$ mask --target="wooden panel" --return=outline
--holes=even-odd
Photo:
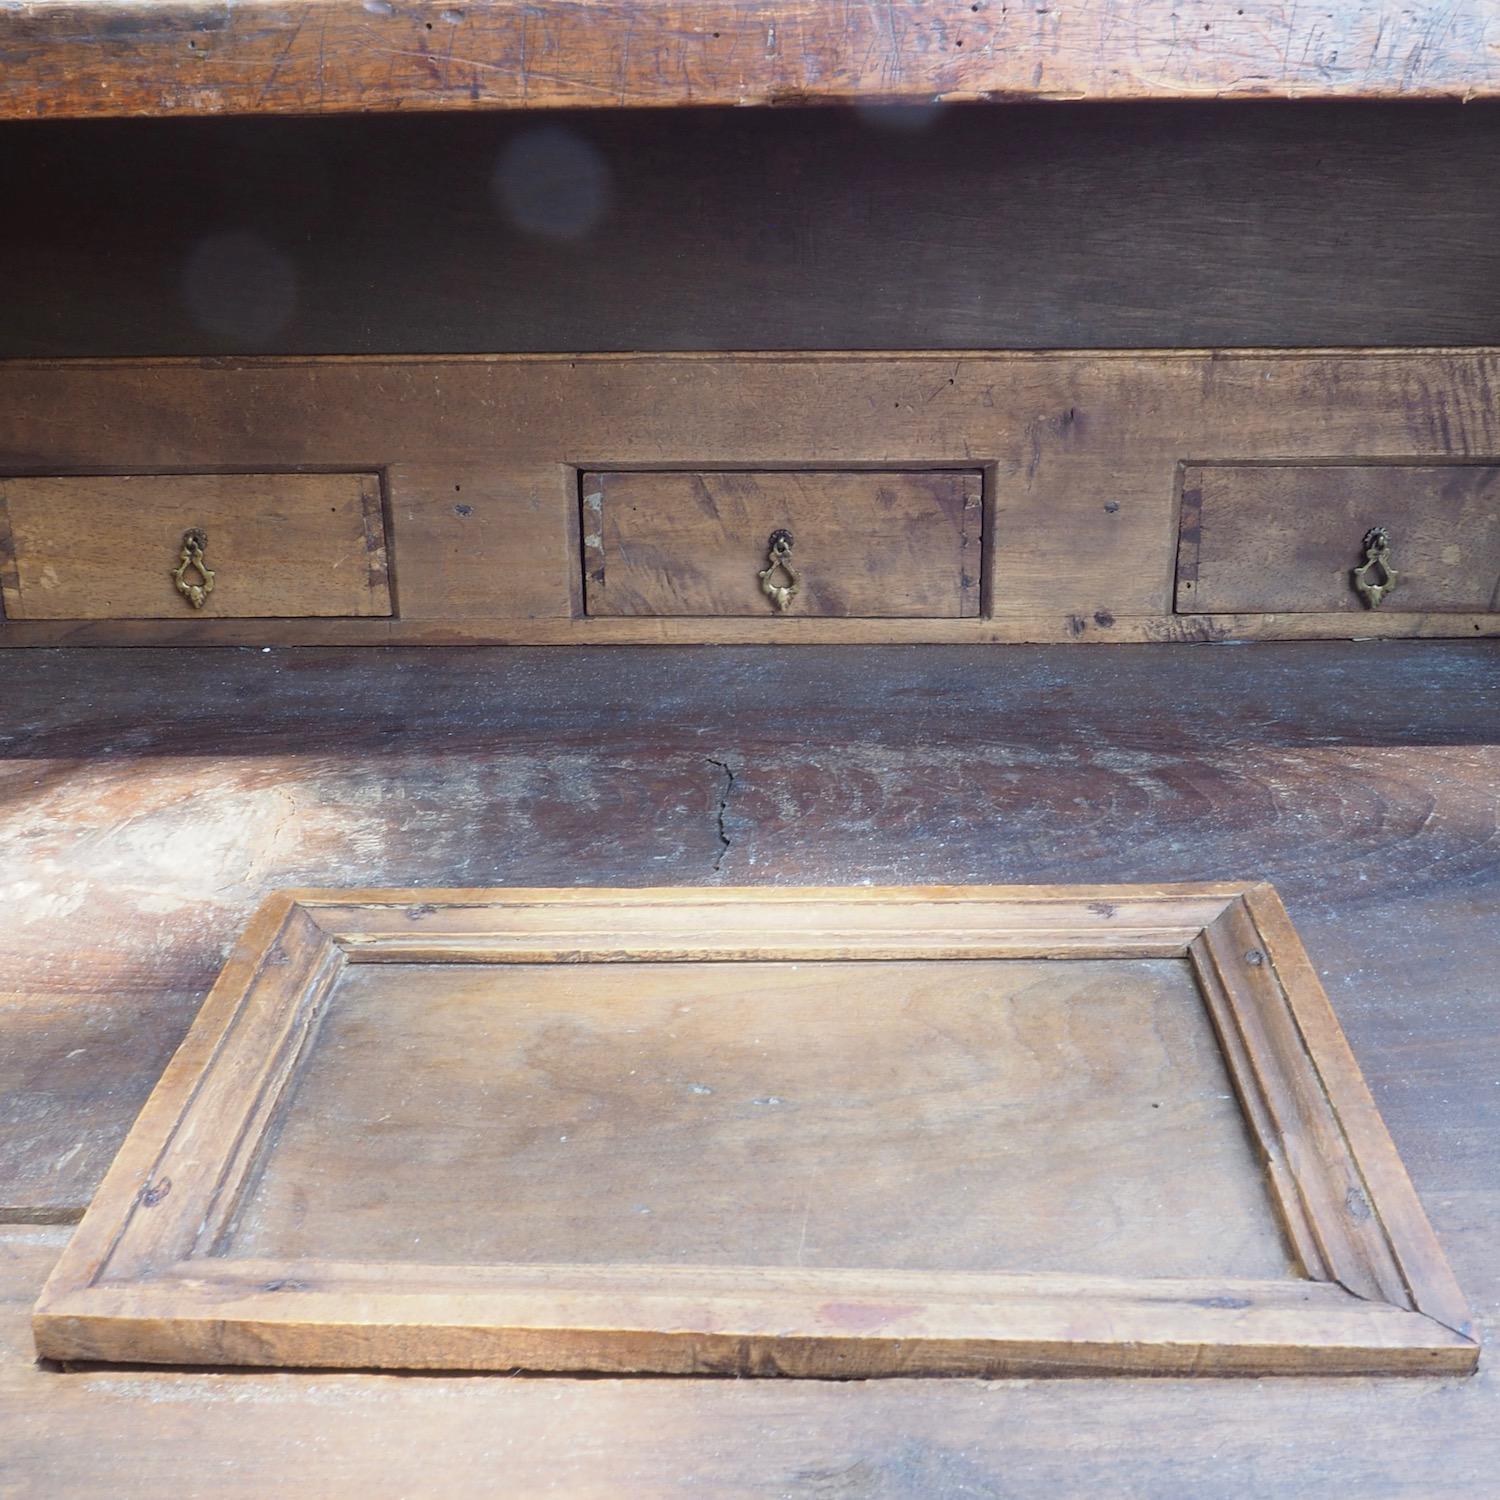
[[[706,902],[683,891],[391,891],[278,894],[261,909],[138,1122],[37,1305],[37,1347],[49,1357],[185,1362],[838,1375],[1081,1370],[1238,1373],[1468,1370],[1477,1357],[1462,1299],[1275,893],[1205,886],[721,892]],[[1219,1063],[1183,1078],[1189,1058],[1213,1056],[1200,997],[1184,972],[1085,962],[1143,919],[1183,924],[1270,1197],[1231,1110],[1177,1105],[1176,1090],[1226,1092]],[[758,934],[728,961],[714,943],[673,956],[640,927],[663,918],[681,930],[710,916]],[[551,964],[540,976],[491,949],[497,975],[453,928],[504,941],[514,924]],[[1154,1136],[1144,1181],[1124,1187],[1112,1142]],[[1130,1265],[1101,1267],[1097,1214],[1120,1217]],[[922,964],[882,965],[884,914]],[[618,947],[605,973],[577,964],[590,947]],[[995,951],[1051,965],[982,963],[990,920]],[[415,967],[406,933],[435,925]],[[837,1161],[862,1164],[852,1192],[838,1181]],[[1157,1180],[1164,1148],[1175,1162],[1168,1197]],[[443,1085],[412,1093],[410,1067]],[[802,953],[833,955],[804,975]],[[1028,1221],[1002,1234],[995,1215]],[[911,1177],[926,1179],[914,1214]]]
[[[16,620],[0,625],[0,642],[27,645],[192,641],[241,644],[972,641],[1155,641],[1356,635],[1482,635],[1500,632],[1500,613],[1404,610],[1399,595],[1379,611],[1223,615],[1174,613],[1174,574],[1181,464],[1211,452],[1219,463],[1324,462],[1331,451],[1402,464],[1489,460],[1500,450],[1500,420],[1489,394],[1500,381],[1500,357],[1482,350],[1270,353],[721,355],[16,363],[0,364],[0,466],[122,471],[386,467],[395,548],[402,559],[399,618],[258,623],[228,619],[77,623]],[[939,619],[603,617],[582,614],[577,480],[607,453],[616,470],[701,469],[707,454],[726,469],[775,470],[805,466],[811,453],[830,469],[982,469],[990,512],[980,553],[995,585],[976,617]]]
[[[21,620],[156,618],[168,619],[388,615],[391,611],[379,482],[373,474],[261,474],[153,474],[0,478],[0,589],[7,618]],[[179,590],[172,577],[191,529],[207,536],[202,559],[214,582],[197,610]],[[183,582],[201,589],[205,578],[190,568]]]
[[[1169,0],[1081,0],[1038,25],[1030,11],[951,0],[937,6],[912,0],[842,7],[836,20],[815,0],[607,0],[552,0],[521,6],[502,0],[478,0],[457,11],[430,0],[375,7],[357,0],[249,0],[227,12],[206,0],[187,0],[171,7],[103,0],[51,0],[26,6],[9,20],[0,116],[129,115],[206,112],[293,113],[411,109],[778,103],[805,100],[1116,98],[1233,95],[1474,97],[1496,92],[1494,9],[1484,0],[1456,0],[1435,24],[1420,11],[1341,0],[1306,15],[1269,0],[1217,0],[1194,8],[1189,25]]]
[[[1417,465],[1209,466],[1184,469],[1182,524],[1178,555],[1177,608],[1199,613],[1368,611],[1354,584],[1352,570],[1366,559],[1362,540],[1372,528],[1385,527],[1391,538],[1391,563],[1399,575],[1394,589],[1380,601],[1380,609],[1475,612],[1500,610],[1500,467],[1480,465],[1434,467]]]
[[[577,564],[577,471],[557,462],[516,458],[497,465],[493,457],[439,453],[428,455],[425,462],[392,465],[386,472],[395,535],[399,536],[400,616],[411,628],[462,633],[492,618],[495,611],[536,622],[534,628],[572,629],[572,618],[581,608],[582,583]]]
[[[1145,104],[1118,111],[1059,103],[907,111],[789,110],[602,111],[553,117],[439,115],[38,123],[6,130],[0,151],[0,197],[8,211],[0,248],[0,356],[13,357],[795,349],[1018,349],[1500,345],[1500,104],[1339,106],[1297,100],[1224,110],[1213,104]]]
[[[770,538],[789,530],[796,591],[784,613],[789,617],[965,617],[979,614],[982,479],[978,473],[684,472],[587,473],[582,476],[583,540],[587,613],[599,616],[778,616],[759,576],[771,566]],[[788,586],[788,577],[778,566],[767,580],[773,586]]]
[[[665,880],[1075,880],[1252,869],[1269,873],[1284,893],[1481,1327],[1500,1316],[1500,1039],[1493,1024],[1497,880],[1493,828],[1500,682],[1494,641],[1114,650],[837,649],[34,652],[6,658],[0,746],[0,844],[27,851],[25,872],[10,861],[0,945],[6,981],[0,1073],[0,1204],[79,1211],[253,906],[274,885],[343,880],[526,882]],[[1314,1500],[1489,1495],[1500,1458],[1500,1369],[1487,1355],[1471,1377],[1227,1380],[792,1380],[526,1379],[59,1367],[35,1359],[29,1312],[69,1230],[0,1226],[0,1446],[7,1478],[22,1495],[191,1496],[493,1494],[499,1452],[510,1491],[591,1495],[868,1491],[895,1500],[997,1493],[1025,1500],[1119,1494],[1135,1500]],[[163,680],[195,703],[192,723],[159,714]],[[727,776],[705,754],[730,764],[725,850],[714,830]],[[756,710],[771,681],[786,711],[774,721]],[[1361,697],[1377,664],[1383,693]]]
[[[1120,1275],[1284,1277],[1289,1258],[1196,986],[1184,960],[977,961],[845,964],[595,965],[358,964],[344,974],[227,1247],[233,1258],[609,1264],[782,1265],[977,1272],[1029,1268]],[[1179,1164],[1167,1179],[1154,1164],[1167,1157]]]
[[[1335,1497],[1486,1496],[1500,1444],[1494,1420],[1500,1383],[1486,1361],[1473,1377],[1449,1380],[1347,1377],[1340,1380],[920,1380],[842,1381],[400,1377],[360,1372],[204,1371],[51,1365],[34,1357],[27,1313],[67,1234],[56,1230],[0,1225],[0,1429],[11,1486],[23,1495],[109,1495],[117,1500],[358,1494],[385,1500],[437,1491],[456,1500],[493,1500],[499,1461],[509,1493],[606,1497],[624,1490],[667,1500],[700,1500],[704,1494],[872,1495],[884,1500],[968,1500],[977,1493],[1015,1500],[1083,1500],[1101,1493],[1144,1500],[1331,1500]],[[1399,1433],[1399,1441],[1370,1442],[1380,1430]]]

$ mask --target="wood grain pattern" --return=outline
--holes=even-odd
[[[1235,870],[1269,875],[1283,892],[1481,1326],[1500,1313],[1500,1117],[1494,1109],[1497,695],[1495,644],[1385,642],[1096,652],[855,649],[681,651],[49,652],[8,658],[0,739],[0,842],[8,846],[0,952],[8,982],[0,1063],[0,1202],[7,1213],[77,1215],[226,955],[225,946],[270,887],[342,880],[546,884],[605,881],[921,882],[1131,880],[1144,866],[1180,881]],[[21,1495],[232,1496],[493,1494],[498,1461],[514,1494],[873,1494],[889,1500],[1122,1496],[1134,1500],[1414,1500],[1437,1493],[1488,1500],[1500,1454],[1500,1382],[1488,1357],[1465,1379],[692,1381],[50,1368],[35,1361],[29,1311],[69,1231],[0,1225],[0,1443],[8,1479]],[[162,718],[156,698],[165,678],[197,706],[195,718]],[[786,711],[773,722],[758,710],[773,687]],[[97,915],[79,945],[82,903]]]
[[[1346,105],[1263,101],[1250,108],[1160,103],[1105,110],[1061,103],[919,110],[613,110],[545,116],[454,115],[33,122],[4,131],[0,168],[8,231],[0,240],[0,353],[7,357],[191,356],[779,349],[997,349],[1495,346],[1500,343],[1500,103]]]
[[[0,1051],[0,1210],[78,1214],[227,955],[230,938],[272,888],[341,880],[558,884],[594,881],[944,882],[1130,879],[1145,864],[1178,881],[1236,869],[1272,875],[1315,940],[1341,1011],[1376,1027],[1355,1040],[1406,1058],[1424,1079],[1494,1066],[1493,1038],[1482,1026],[1493,880],[1500,678],[1493,643],[1406,644],[1088,651],[856,650],[679,651],[22,653],[6,662],[6,723],[0,727],[0,841],[13,851],[0,890],[10,916],[0,929],[9,1047]],[[1441,1182],[1475,1157],[1464,1126],[1450,1118],[1424,1168]],[[1398,1084],[1413,1130],[1430,1115]],[[1402,1013],[1421,1008],[1428,1029],[1415,1041]],[[161,682],[192,711],[162,713]],[[97,918],[80,947],[78,912]]]
[[[13,621],[0,626],[0,644],[196,642],[232,644],[955,641],[1159,641],[1343,635],[1489,635],[1500,629],[1500,612],[1404,611],[1399,592],[1379,611],[1207,616],[1172,612],[1182,464],[1493,461],[1500,448],[1500,420],[1489,394],[1500,377],[1494,350],[1277,353],[722,355],[13,363],[0,365],[0,468],[78,470],[331,467],[386,471],[400,603],[393,620],[84,623]],[[982,467],[994,502],[982,550],[991,596],[977,619],[871,621],[774,617],[688,620],[583,616],[577,476],[601,469],[601,454],[619,469],[923,468]]]
[[[33,1359],[28,1311],[67,1234],[63,1230],[0,1226],[0,1424],[11,1480],[21,1495],[108,1493],[135,1500],[167,1492],[193,1500],[291,1490],[394,1499],[440,1486],[463,1498],[493,1495],[497,1452],[503,1453],[507,1489],[518,1495],[607,1495],[622,1488],[671,1498],[778,1490],[815,1496],[873,1494],[889,1500],[958,1500],[987,1491],[1025,1500],[1113,1493],[1134,1500],[1255,1500],[1271,1488],[1293,1500],[1328,1500],[1352,1494],[1385,1500],[1437,1490],[1475,1500],[1490,1488],[1496,1379],[1485,1362],[1475,1376],[1457,1380],[1283,1378],[1258,1382],[1203,1380],[891,1380],[870,1382],[397,1377],[345,1372],[213,1372],[48,1366]],[[1370,1444],[1367,1434],[1384,1421],[1401,1430],[1401,1442]]]
[[[1480,464],[1442,467],[1334,465],[1316,466],[1186,466],[1177,576],[1177,608],[1201,613],[1367,611],[1352,582],[1351,569],[1364,561],[1363,539],[1372,528],[1385,527],[1391,535],[1402,610],[1476,612],[1500,609],[1500,469]]]
[[[1290,1273],[1287,1250],[1187,962],[1126,960],[815,963],[617,964],[355,964],[341,978],[222,1249],[232,1260],[546,1264],[837,1267],[976,1273],[1037,1268],[1094,1275],[1277,1278]]]
[[[872,472],[586,472],[581,477],[586,611],[592,616],[767,616],[776,612],[758,577],[770,563],[770,538],[782,529],[790,532],[794,546],[788,560],[797,571],[797,591],[785,613],[794,617],[962,617],[979,615],[983,486],[980,474]],[[785,586],[789,578],[778,570],[770,582]]]
[[[1356,1109],[1369,1099],[1316,978],[1272,892],[1209,886],[722,890],[706,901],[676,890],[316,892],[271,897],[146,1107],[44,1291],[33,1318],[40,1353],[56,1359],[412,1368],[496,1368],[842,1376],[1102,1370],[1117,1373],[1459,1372],[1473,1369],[1478,1350],[1460,1294],[1378,1119],[1356,1144],[1340,1122],[1346,1091]],[[885,1046],[905,1057],[912,1045],[882,1031],[882,1011],[921,1019],[929,979],[901,966],[852,975],[887,954],[892,926],[937,982],[953,985],[938,1034],[995,1016],[994,973],[953,955],[1129,955],[1141,912],[1156,927],[1183,926],[1221,1029],[1239,1035],[1223,1056],[1237,1092],[1266,1102],[1245,1115],[1259,1155],[1282,1164],[1267,1183],[1298,1250],[1293,1276],[1244,1276],[1221,1234],[1198,1246],[1213,1271],[1181,1279],[1182,1240],[1145,1274],[1070,1277],[1049,1226],[1062,1207],[1001,1171],[1007,1212],[1033,1219],[1046,1270],[1006,1265],[966,1211],[948,1233],[981,1241],[982,1269],[912,1244],[913,1270],[876,1234],[881,1212],[862,1202],[828,1262],[805,1258],[805,1230],[792,1264],[768,1259],[748,1178],[757,1156],[784,1168],[798,1157],[798,1103],[826,1093],[841,1102],[821,1129],[874,1176],[883,1152],[899,1175],[920,1170],[940,1124],[920,1076],[887,1064],[893,1086],[861,1096],[847,1069],[876,1069]],[[380,1172],[374,1159],[353,1166],[351,1191],[380,1180],[392,1200],[376,1214],[377,1245],[351,1234],[350,1189],[333,1182],[313,1208],[320,1080],[348,1072],[361,1026],[420,1070],[422,1045],[403,1047],[400,1015],[414,994],[431,998],[430,964],[478,962],[466,940],[434,946],[401,983],[402,938],[373,936],[364,910],[419,926],[434,918],[503,942],[519,926],[524,947],[566,967],[564,988],[502,963],[501,995],[536,1012],[543,1029],[488,1056],[489,1083],[518,1103],[553,1086],[541,1049],[590,1025],[564,997],[582,995],[637,1033],[689,1031],[687,1013],[702,1005],[709,1036],[693,1064],[742,1096],[767,1079],[783,1090],[747,1106],[791,1115],[780,1149],[736,1118],[722,1137],[698,1127],[691,1149],[708,1174],[676,1214],[719,1191],[741,1224],[726,1240],[706,1224],[698,1259],[632,1265],[610,1228],[623,1211],[592,1193],[587,1159],[519,1156],[543,1120],[537,1107],[503,1159],[508,1171],[558,1182],[540,1198],[501,1188],[506,1215],[523,1219],[537,1202],[545,1245],[560,1206],[587,1195],[600,1221],[568,1210],[558,1250],[510,1234],[486,1250],[453,1238],[426,1180],[450,1154],[441,1144],[425,1168]],[[595,1062],[565,1061],[571,1127],[588,1139],[591,1093],[606,1127],[631,1118],[632,1077],[675,1066],[646,1048],[626,1078],[617,1035]],[[1050,1051],[1071,1028],[1093,1029],[1088,990],[1096,970],[1032,966],[998,984],[1040,986],[1054,1015],[1036,1049]],[[860,995],[843,1042],[825,1031],[833,1000],[803,993],[804,954],[828,983]],[[1017,1089],[993,1079],[977,1112],[1008,1151],[1036,1148],[1003,1128]],[[449,1033],[426,1064],[438,1076],[447,1050],[476,1053],[506,1034],[503,1004],[490,1024]],[[642,920],[710,927],[708,939],[672,956]],[[1118,1026],[1095,1036],[1105,1074],[1133,1066]],[[340,971],[375,959],[382,973],[340,1006]],[[450,1100],[402,1140],[402,1151],[442,1137]],[[589,947],[616,949],[616,972],[596,979],[578,962]],[[1126,1122],[1113,1116],[1077,1148],[1097,1157]],[[725,961],[723,929],[748,928],[744,960]],[[1100,1190],[1075,1183],[1066,1212],[1084,1211]],[[1277,920],[1274,943],[1247,903],[1252,893]],[[358,1074],[335,1085],[380,1098],[375,1080]],[[1258,1266],[1277,1241],[1263,1204]],[[379,1135],[391,1111],[354,1124],[357,1136]],[[1060,1109],[1068,1100],[1056,1074],[1038,1085]],[[924,1213],[923,1242],[953,1215]],[[647,1138],[664,1129],[660,1109],[646,1106]],[[312,1123],[296,1120],[304,1087],[312,1099]],[[1224,1076],[1216,1065],[1188,1087],[1211,1087]],[[779,1199],[788,1182],[777,1170],[765,1182]],[[1112,1112],[1126,1097],[1099,1079]],[[594,1240],[594,1256],[580,1260],[577,1234]],[[310,1061],[325,1044],[338,1054],[332,1065]],[[1138,993],[1160,977],[1120,979]],[[1049,1152],[1067,1139],[1048,1121]],[[1150,1233],[1128,1255],[1151,1257]]]
[[[379,481],[374,474],[203,474],[0,477],[0,556],[7,558],[0,580],[5,617],[12,620],[161,619],[191,622],[206,618],[389,615],[391,607]],[[206,535],[205,564],[214,572],[214,587],[197,610],[178,592],[172,577],[188,531],[201,530]],[[186,581],[202,583],[195,572]]]
[[[1416,1305],[1440,1320],[1455,1314],[1468,1327],[1463,1301],[1411,1192],[1379,1157],[1390,1146],[1388,1136],[1364,1136],[1365,1164],[1343,1122],[1344,1113],[1365,1107],[1367,1095],[1321,989],[1302,995],[1299,987],[1314,976],[1298,941],[1288,953],[1275,951],[1249,902],[1282,918],[1274,929],[1281,939],[1296,939],[1273,890],[1258,888],[1205,931],[1194,952],[1195,964],[1226,1043],[1226,1055],[1247,1065],[1242,1072],[1230,1063],[1240,1093],[1257,1101],[1248,1111],[1268,1160],[1278,1164],[1270,1180],[1285,1179],[1294,1190],[1279,1197],[1295,1245],[1316,1248],[1309,1260],[1346,1291],[1373,1301]],[[1372,1180],[1396,1187],[1398,1198],[1389,1206],[1372,1198]],[[1350,1083],[1350,1103],[1344,1103],[1342,1079]]]
[[[1488,0],[1458,0],[1435,13],[1343,0],[1307,14],[1264,0],[1197,5],[1189,22],[1165,0],[1089,0],[1057,12],[911,0],[843,5],[834,19],[813,0],[553,0],[531,5],[482,0],[454,11],[429,0],[371,7],[351,0],[249,0],[228,10],[204,0],[186,0],[164,12],[151,5],[110,6],[98,0],[51,0],[26,5],[8,19],[0,113],[7,117],[367,111],[585,106],[782,103],[805,100],[1092,99],[1223,96],[1476,97],[1498,91],[1493,53],[1500,21]]]

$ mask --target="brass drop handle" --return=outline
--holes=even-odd
[[[1379,608],[1384,597],[1397,586],[1399,575],[1392,562],[1392,545],[1389,531],[1383,525],[1369,529],[1363,540],[1364,562],[1352,570],[1353,584],[1369,609]]]
[[[799,590],[799,577],[789,561],[794,539],[789,531],[779,528],[770,535],[768,546],[768,566],[758,573],[761,589],[770,600],[777,612],[786,612]],[[786,582],[780,585],[773,581],[778,570],[784,575]]]
[[[185,532],[177,565],[170,571],[176,588],[194,610],[201,609],[215,585],[215,572],[206,565],[205,556],[207,542],[206,533],[200,529],[194,528]],[[196,572],[199,581],[189,583],[187,575],[190,569]]]

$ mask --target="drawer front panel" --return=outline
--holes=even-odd
[[[391,604],[379,481],[374,473],[226,474],[31,477],[0,479],[0,580],[6,617],[13,620],[69,620],[388,616]],[[190,532],[202,533],[202,566],[213,574],[213,584],[196,605],[174,578]],[[192,563],[182,573],[184,588],[203,588],[205,578]]]
[[[693,472],[586,472],[582,482],[586,609],[593,616],[954,618],[978,616],[980,602],[982,478],[978,472]],[[780,531],[792,536],[786,559],[795,575],[796,590],[781,609],[766,587],[787,586],[788,573],[778,569],[764,583],[759,575],[769,567],[773,535]]]
[[[1500,607],[1500,465],[1362,465],[1303,466],[1202,465],[1185,467],[1175,608],[1186,613],[1243,613],[1366,612],[1370,607],[1356,587],[1354,572],[1366,559],[1364,539],[1376,527],[1386,530],[1396,583],[1378,604],[1382,613],[1492,611]],[[1368,579],[1380,581],[1378,568]]]

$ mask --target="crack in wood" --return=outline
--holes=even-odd
[[[714,874],[721,872],[724,859],[732,845],[732,840],[726,828],[726,817],[729,801],[736,783],[736,773],[726,761],[708,757],[708,763],[723,772],[724,780],[716,812],[716,831],[720,846],[713,863]]]

